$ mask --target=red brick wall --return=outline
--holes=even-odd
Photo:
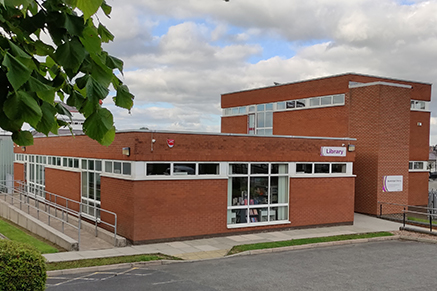
[[[409,175],[409,171],[407,166],[409,161],[410,121],[410,89],[385,86],[380,86],[379,113],[379,137],[378,160],[378,201],[402,204],[408,204]],[[383,177],[390,175],[399,175],[403,176],[403,192],[383,192]]]
[[[250,232],[257,230],[309,225],[316,225],[338,223],[347,223],[353,221],[353,206],[354,178],[342,178],[290,179],[290,224],[256,227],[227,229],[227,179],[211,180],[140,181],[132,182],[124,181],[112,181],[108,178],[102,178],[106,195],[102,197],[102,207],[118,213],[119,233],[136,242],[151,240],[162,240],[175,238],[201,236],[241,232]]]
[[[248,132],[248,117],[249,116],[246,115],[242,116],[238,116],[222,117],[221,120],[221,132],[224,133],[228,133],[247,134]]]
[[[332,107],[306,110],[299,110],[279,112],[275,112],[273,116],[273,134],[278,135],[316,136],[343,137],[348,136],[348,109],[345,105],[340,107]]]
[[[353,161],[355,154],[347,152],[347,157],[320,157],[320,146],[341,146],[346,141],[323,139],[305,139],[281,137],[246,136],[238,136],[172,133],[162,132],[127,132],[117,134],[114,143],[107,147],[102,146],[86,136],[77,136],[73,138],[69,136],[42,138],[35,138],[34,145],[27,147],[27,154],[62,155],[77,157],[89,157],[99,159],[115,159],[136,161]],[[131,147],[131,157],[121,155],[122,147]],[[168,148],[167,139],[175,139],[175,144],[173,148]],[[152,138],[156,140],[151,151],[151,142]]]
[[[47,168],[46,166],[45,171],[45,186],[46,191],[56,194],[75,201],[80,202],[81,200],[81,180],[80,173],[78,172],[65,171],[57,169]],[[78,204],[69,203],[69,208],[78,211],[79,209]],[[57,204],[65,205],[65,200],[61,199],[57,199]],[[49,199],[48,195],[45,199]]]
[[[25,180],[24,173],[24,164],[18,163],[14,163],[14,180],[19,180],[23,181]]]
[[[430,112],[425,112],[411,111],[410,116],[410,146],[409,157],[410,161],[428,161],[429,155],[429,143],[430,121]],[[422,127],[417,125],[418,122],[422,123]]]
[[[101,208],[110,211],[117,213],[117,227],[118,225],[117,233],[130,239],[134,239],[137,232],[136,228],[147,222],[140,220],[135,220],[136,205],[138,202],[136,199],[137,190],[135,187],[138,182],[127,180],[116,179],[107,177],[101,177]],[[113,224],[113,216],[102,212],[101,215],[102,220]],[[151,200],[145,202],[148,204],[154,202]]]
[[[431,85],[423,83],[405,81],[386,78],[351,74],[343,74],[345,75],[334,76],[297,82],[282,85],[224,94],[221,97],[221,107],[225,108],[263,103],[291,100],[316,96],[321,96],[335,94],[346,93],[348,90],[349,81],[367,83],[381,81],[385,82],[403,84],[412,86],[411,93],[411,99],[430,101],[431,95]]]
[[[427,206],[428,202],[428,184],[429,172],[409,172],[409,188],[408,205],[412,205]]]
[[[377,201],[404,204],[408,203],[408,175],[409,141],[410,93],[409,89],[389,86],[377,85],[351,89],[350,135],[357,138],[357,154],[353,172],[357,175],[355,198],[355,211],[377,215],[378,209]],[[403,192],[382,193],[383,177],[387,175],[402,175],[404,183]]]
[[[314,225],[328,223],[352,222],[354,219],[354,178],[333,178],[294,178],[290,179],[290,220],[292,226]]]

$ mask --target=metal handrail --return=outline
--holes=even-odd
[[[114,246],[117,246],[117,214],[113,212],[94,206],[87,205],[83,203],[49,192],[44,189],[40,189],[31,185],[28,185],[22,181],[18,180],[13,182],[13,191],[20,195],[20,208],[21,210],[22,194],[25,198],[24,203],[30,206],[29,202],[31,198],[35,203],[43,203],[47,209],[48,205],[49,212],[45,211],[49,218],[53,217],[64,222],[63,214],[66,212],[66,223],[68,223],[68,214],[72,215],[78,219],[78,240],[80,243],[80,237],[81,221],[83,218],[90,219],[95,221],[95,236],[98,237],[98,224],[102,224],[110,227],[114,229]],[[94,209],[94,213],[97,213],[97,210],[113,217],[114,224],[104,221],[100,218],[93,218],[82,212],[82,206],[91,207]],[[36,189],[44,194],[40,197],[33,193],[28,191]],[[50,214],[50,206],[55,209],[55,215]],[[57,215],[57,210],[62,211],[62,220]],[[1,183],[0,182],[0,187],[5,187],[9,189],[10,187]],[[76,206],[79,210],[77,211],[71,208]],[[0,193],[5,196],[5,201],[7,193]],[[65,206],[60,203],[64,202]],[[50,226],[50,219],[48,222]],[[14,186],[18,184],[18,187]]]

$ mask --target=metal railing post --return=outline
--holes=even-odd
[[[380,204],[380,217],[382,217],[382,204]]]
[[[430,209],[429,213],[430,211],[429,220],[430,232],[432,232],[432,212]]]
[[[403,226],[405,229],[406,219],[406,209],[404,206],[403,213]]]
[[[117,216],[118,215],[114,214],[115,221],[114,226],[114,245],[116,248],[117,244],[117,237],[116,239],[117,233]]]
[[[80,239],[81,223],[81,212],[79,212],[78,215],[78,250],[80,250]]]

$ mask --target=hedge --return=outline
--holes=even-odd
[[[44,290],[47,277],[45,259],[37,249],[30,245],[18,242],[2,239],[0,242],[0,290],[5,290],[9,291],[18,290]]]

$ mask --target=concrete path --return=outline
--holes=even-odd
[[[106,249],[69,252],[64,252],[44,255],[48,262],[55,262],[108,257],[160,253],[178,257],[189,260],[204,259],[208,259],[222,257],[235,245],[277,241],[305,238],[320,237],[347,234],[353,234],[383,231],[397,231],[402,224],[360,214],[355,214],[354,225],[346,226],[325,227],[293,230],[278,231],[222,237],[152,244],[131,246],[127,247]]]

